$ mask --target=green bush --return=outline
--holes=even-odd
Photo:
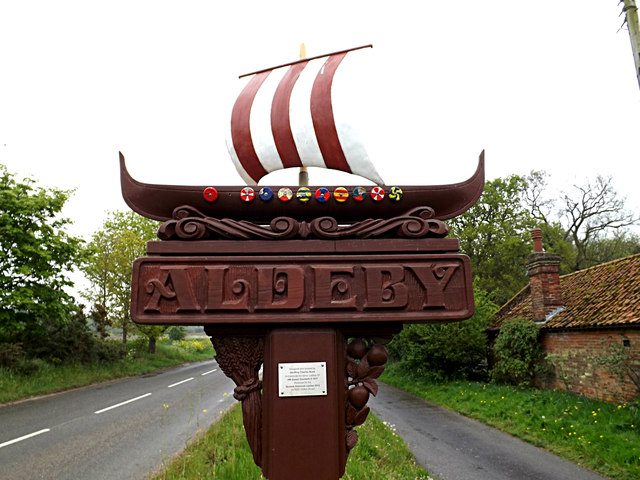
[[[81,309],[77,310],[65,323],[42,322],[44,333],[26,335],[24,343],[0,343],[0,367],[9,368],[26,375],[34,373],[38,370],[38,364],[31,361],[38,359],[52,365],[58,365],[68,363],[85,363],[110,362],[120,358],[119,344],[113,341],[100,339],[91,329]]]
[[[485,331],[488,320],[496,309],[496,305],[488,299],[487,294],[480,290],[474,290],[476,313],[469,319],[461,322],[434,324],[418,324],[406,325],[388,346],[390,359],[401,363],[402,368],[414,374],[436,380],[459,378],[478,379],[487,376],[487,339]]]
[[[539,327],[534,323],[528,320],[517,318],[505,321],[494,344],[494,354],[496,361],[491,372],[492,379],[496,381],[516,385],[532,385],[536,374],[542,373],[544,353],[538,339],[539,335]]]
[[[122,345],[119,340],[105,339],[106,340],[96,339],[95,348],[95,360],[101,363],[111,363],[121,358],[122,349]]]
[[[186,336],[186,328],[182,326],[173,326],[168,329],[167,333],[170,340],[175,341],[183,340]]]
[[[32,375],[36,373],[40,370],[40,365],[46,365],[46,363],[41,360],[33,359],[23,359],[18,362],[12,369],[15,373],[19,375],[26,376]]]
[[[112,345],[97,337],[88,325],[88,321],[82,310],[78,310],[65,324],[45,324],[46,335],[31,336],[28,342],[23,345],[28,358],[41,358],[54,365],[73,362],[88,363],[99,361],[109,361],[114,359]]]
[[[0,368],[13,368],[25,359],[25,354],[21,344],[16,344],[0,342]]]
[[[140,358],[146,354],[148,350],[148,340],[144,337],[136,337],[127,341],[127,358],[130,359]]]

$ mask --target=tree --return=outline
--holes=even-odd
[[[103,340],[109,337],[109,333],[108,328],[112,326],[111,320],[109,318],[106,309],[102,303],[94,303],[89,316],[96,331]]]
[[[523,200],[527,185],[525,178],[515,175],[504,178],[500,178],[487,182],[481,198],[470,210],[450,221],[453,236],[459,238],[462,252],[468,255],[471,260],[475,286],[484,291],[489,292],[492,300],[498,304],[503,304],[528,282],[525,264],[526,258],[531,252],[531,241],[530,230],[535,226],[536,222]]]
[[[611,231],[618,231],[638,222],[638,218],[632,213],[625,210],[625,199],[619,197],[613,187],[611,177],[606,178],[598,176],[594,182],[588,181],[585,186],[574,185],[572,194],[562,192],[560,199],[561,203],[560,212],[566,232],[565,239],[571,241],[576,249],[577,253],[574,265],[576,271],[595,264],[588,256],[590,244],[600,240]]]
[[[566,239],[566,232],[560,223],[556,221],[552,223],[541,223],[537,225],[542,229],[543,239],[543,245],[546,252],[552,253],[561,257],[560,272],[562,275],[571,273],[575,271],[574,266],[577,253],[575,247],[570,241]]]
[[[4,165],[0,165],[0,341],[11,342],[28,342],[30,338],[46,335],[46,325],[64,324],[76,308],[71,297],[63,289],[73,285],[67,275],[79,261],[82,241],[65,233],[64,228],[71,222],[59,215],[71,192],[62,190],[37,187],[32,179],[17,181]]]
[[[563,191],[556,200],[548,195],[545,172],[533,171],[526,177],[514,175],[487,182],[482,197],[470,210],[450,221],[453,236],[460,238],[461,251],[470,257],[475,286],[488,292],[496,303],[502,304],[527,283],[526,260],[531,251],[530,229],[538,225],[543,231],[545,250],[560,255],[563,259],[560,273],[568,273],[640,251],[639,239],[624,228],[637,223],[638,219],[634,214],[625,210],[625,200],[617,195],[610,178],[597,177],[595,181],[587,181],[585,185],[575,185],[569,193]]]
[[[126,351],[127,337],[135,328],[130,317],[130,297],[133,260],[145,254],[146,242],[154,238],[159,223],[130,212],[125,213],[116,211],[110,213],[101,230],[95,233],[87,248],[87,260],[83,266],[83,270],[92,287],[82,294],[94,304],[94,311],[103,313],[107,322],[122,329],[123,351]],[[149,349],[152,354],[155,350],[155,339],[164,332],[165,327],[151,326],[138,326],[137,331],[149,338]]]
[[[169,326],[157,325],[136,325],[136,330],[144,335],[148,340],[148,352],[152,354],[156,354],[156,342],[158,338],[162,336],[165,332]]]
[[[601,264],[616,259],[640,253],[640,239],[638,236],[626,231],[616,231],[613,236],[598,239],[588,244],[585,251],[586,267]]]
[[[487,343],[486,328],[489,320],[498,308],[489,298],[486,292],[474,289],[476,311],[472,318],[460,322],[432,324],[407,324],[388,346],[391,357],[401,362],[407,368],[422,376],[428,376],[436,380],[459,378],[480,378],[486,376],[487,362]]]
[[[177,326],[173,326],[168,329],[168,335],[170,340],[176,341],[183,340],[186,336],[186,329],[184,326],[180,326],[176,325]]]
[[[585,185],[573,185],[572,190],[560,192],[557,199],[547,198],[546,185],[546,173],[533,171],[526,178],[527,186],[524,199],[531,214],[540,222],[545,234],[545,246],[549,242],[554,242],[554,252],[563,256],[566,273],[578,270],[626,256],[638,251],[638,238],[628,232],[625,228],[638,223],[638,217],[625,209],[625,199],[619,197],[613,187],[611,177],[606,178],[599,176],[593,181],[587,180]],[[548,229],[551,224],[556,230],[555,234]],[[562,239],[556,234],[563,230]]]
[[[547,173],[543,171],[531,171],[530,174],[524,177],[525,185],[523,200],[533,218],[540,220],[546,224],[551,223],[548,217],[554,206],[554,200],[547,198]]]

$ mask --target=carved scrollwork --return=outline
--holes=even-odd
[[[158,230],[158,237],[162,240],[193,240],[226,238],[231,239],[280,239],[303,238],[336,239],[394,237],[415,238],[434,237],[439,238],[447,236],[450,230],[445,223],[435,217],[434,209],[425,206],[413,209],[400,216],[388,219],[368,219],[348,225],[339,224],[335,218],[327,216],[314,219],[308,222],[283,216],[274,218],[268,225],[261,225],[242,220],[218,219],[207,216],[192,206],[181,206],[174,210],[172,219],[163,223]]]
[[[378,386],[375,380],[383,373],[385,364],[388,358],[388,354],[384,345],[390,341],[392,337],[379,337],[371,339],[354,338],[350,341],[346,349],[345,383],[346,405],[346,447],[348,452],[357,444],[358,436],[355,427],[364,423],[370,410],[366,405],[370,395],[376,395],[378,391]]]

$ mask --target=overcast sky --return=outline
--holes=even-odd
[[[122,151],[134,178],[149,183],[242,185],[224,146],[232,105],[240,86],[238,75],[297,59],[303,41],[309,57],[370,43],[374,46],[357,54],[366,61],[355,97],[363,105],[359,128],[373,162],[387,184],[440,184],[465,180],[474,171],[480,151],[486,148],[487,178],[546,170],[553,188],[567,188],[599,174],[613,177],[614,184],[633,210],[640,211],[638,180],[640,153],[640,90],[635,76],[629,37],[616,0],[558,1],[385,1],[296,2],[260,1],[36,1],[2,2],[0,9],[0,161],[20,177],[32,176],[45,186],[77,190],[64,213],[76,223],[70,232],[87,236],[100,227],[107,209],[126,209],[119,191],[118,151]]]

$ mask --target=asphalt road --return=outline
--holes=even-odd
[[[232,395],[234,383],[224,376],[214,361],[210,360],[136,378],[106,383],[0,407],[0,480],[21,479],[144,479],[173,455],[179,452],[200,428],[206,429],[235,402]],[[406,442],[420,464],[437,480],[604,480],[601,476],[517,439],[380,382],[378,396],[368,401],[374,414],[380,419],[394,425],[397,432]]]
[[[377,418],[395,426],[397,434],[404,439],[419,464],[438,480],[602,480],[606,478],[508,435],[380,382],[377,397],[369,399],[369,405]]]
[[[187,442],[200,428],[205,429],[236,401],[232,397],[234,385],[220,370],[213,359],[136,378],[106,383],[0,407],[0,479],[75,479],[142,479],[162,466],[163,462],[184,448]]]

